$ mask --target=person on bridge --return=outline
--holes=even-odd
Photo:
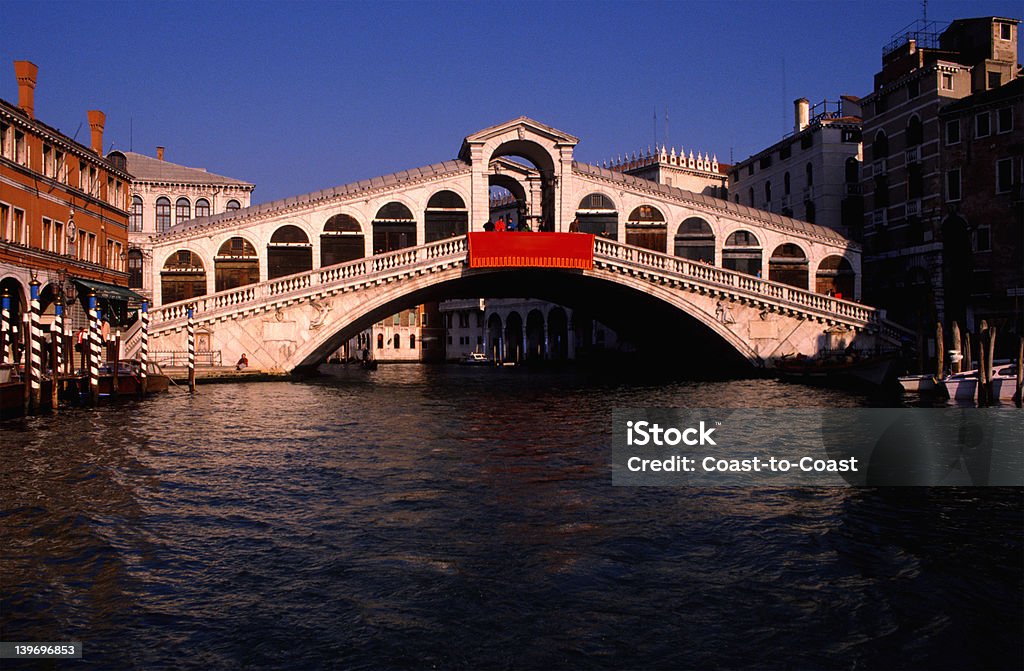
[[[506,232],[506,226],[505,222],[504,217],[499,217],[499,218],[495,226],[495,231],[500,232]]]
[[[236,364],[236,371],[242,371],[248,367],[248,361],[245,353],[243,353],[240,358]]]
[[[568,230],[568,232],[572,233],[579,232],[580,228],[578,218],[574,218],[570,224]]]

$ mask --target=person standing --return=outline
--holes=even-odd
[[[505,222],[504,217],[499,217],[494,229],[498,232],[506,232],[506,226]]]

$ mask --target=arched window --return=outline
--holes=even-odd
[[[908,148],[920,145],[923,141],[923,125],[920,119],[917,115],[913,115],[909,120],[906,129],[906,144]]]
[[[181,197],[176,201],[175,208],[176,223],[181,223],[190,219],[191,217],[191,203],[186,197]]]
[[[338,214],[329,218],[325,224],[320,238],[321,252],[321,267],[333,265],[358,259],[363,257],[365,252],[363,231],[358,221],[347,214]]]
[[[195,206],[195,217],[208,217],[210,214],[210,204],[208,200],[204,198],[201,198],[196,201]]]
[[[808,260],[806,254],[799,245],[792,243],[785,243],[776,247],[769,260],[769,279],[773,281],[778,282],[806,290],[808,286]]]
[[[754,276],[760,277],[762,270],[762,249],[759,241],[753,233],[745,230],[740,230],[732,233],[726,238],[722,255],[722,267]]]
[[[300,228],[294,225],[284,225],[275,230],[268,246],[267,262],[268,266],[268,280],[280,277],[305,272],[312,269],[312,247],[305,232]]]
[[[400,336],[399,334],[395,334],[393,338],[393,348],[397,350],[400,349]]]
[[[409,337],[409,348],[411,349],[415,349],[416,347],[416,338],[415,334],[410,334]]]
[[[384,336],[382,333],[378,333],[377,336],[377,349],[383,349],[384,347]]]
[[[805,167],[806,179],[806,187],[812,187],[814,183],[814,174],[813,167],[812,163],[808,162]]]
[[[887,136],[885,132],[880,129],[876,134],[872,146],[872,156],[873,160],[877,160],[888,157],[889,151],[889,146]]]
[[[754,198],[754,190],[751,186],[748,190],[748,198],[749,204],[751,207],[755,207]]]
[[[764,188],[765,200],[767,205],[770,205],[772,198],[771,180],[765,182]]]
[[[197,254],[187,250],[179,250],[165,260],[161,275],[161,302],[165,304],[188,299],[206,294],[206,279],[204,266]]]
[[[715,237],[709,223],[699,217],[689,217],[679,225],[675,235],[675,247],[674,252],[676,256],[687,259],[711,264],[715,264]]]
[[[424,214],[425,242],[429,243],[434,241],[466,234],[468,227],[468,211],[462,198],[455,192],[448,190],[443,190],[434,194],[429,200]]]
[[[215,291],[222,291],[259,282],[259,262],[257,252],[253,245],[243,238],[235,236],[229,239],[222,244],[215,259]]]
[[[845,161],[845,182],[848,184],[857,184],[860,180],[860,163],[855,157],[851,156]]]
[[[161,197],[157,199],[155,206],[156,210],[156,226],[158,232],[163,232],[169,229],[171,225],[171,205],[170,200],[166,197]]]
[[[618,214],[614,202],[604,194],[598,193],[592,193],[582,199],[575,214],[579,227],[579,232],[597,235],[613,240],[617,240],[618,222]]]
[[[404,204],[397,202],[390,202],[379,209],[372,223],[373,231],[373,249],[375,254],[384,253],[416,245],[416,222],[410,210]]]
[[[143,200],[138,196],[136,195],[132,197],[131,213],[130,213],[129,230],[133,232],[141,232],[143,229]]]
[[[664,253],[667,245],[667,227],[664,215],[656,208],[650,205],[641,205],[631,212],[626,223],[626,244],[632,245]]]
[[[226,203],[226,211],[235,211],[240,209],[240,204],[238,200],[232,199]]]
[[[138,289],[143,288],[143,255],[141,251],[137,249],[130,249],[127,254],[128,284],[129,288]]]

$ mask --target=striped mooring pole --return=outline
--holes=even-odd
[[[0,364],[6,363],[8,350],[9,334],[11,326],[10,319],[10,297],[5,288],[0,296]]]
[[[94,293],[90,292],[88,299],[88,308],[89,328],[88,341],[89,379],[90,401],[93,405],[97,404],[99,396],[99,369],[100,347],[100,325],[99,312],[96,307],[96,299]]]
[[[194,313],[193,305],[189,304],[187,308],[187,339],[188,361],[188,381],[190,393],[194,393],[196,388],[195,375],[195,336]]]
[[[30,321],[29,358],[27,371],[30,381],[30,387],[29,410],[38,411],[41,406],[42,347],[43,343],[43,336],[40,322],[39,281],[33,277],[30,283]]]
[[[149,335],[149,322],[148,301],[142,301],[140,314],[141,322],[140,361],[140,395],[144,395],[147,391],[147,374],[149,352],[148,351],[149,345],[148,341]]]
[[[59,295],[54,301],[55,316],[51,326],[51,407],[54,412],[58,412],[60,385],[60,376],[63,358],[62,340],[63,336],[63,306]]]

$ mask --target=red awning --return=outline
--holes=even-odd
[[[471,268],[496,267],[531,267],[593,269],[594,235],[581,233],[519,232],[470,232],[468,236],[469,248],[469,264]]]

